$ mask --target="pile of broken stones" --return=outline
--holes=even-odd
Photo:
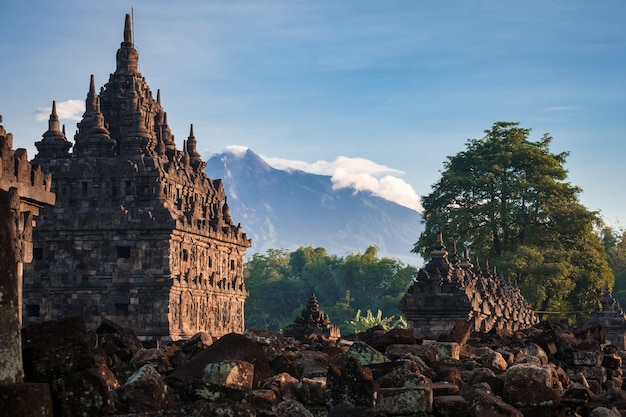
[[[162,346],[140,342],[133,331],[106,319],[95,332],[87,329],[82,318],[70,318],[33,325],[22,330],[26,382],[49,383],[55,416],[360,416],[439,416],[443,417],[568,416],[594,417],[626,415],[626,392],[622,391],[621,352],[615,346],[605,344],[601,326],[581,328],[541,324],[526,331],[471,334],[462,324],[441,341],[417,340],[410,330],[373,328],[352,338],[331,342],[315,336],[303,341],[282,337],[279,333],[251,330],[244,334],[228,334],[216,340],[206,333],[199,333],[190,339]]]

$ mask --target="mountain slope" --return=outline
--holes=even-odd
[[[379,247],[381,256],[389,256],[413,265],[421,264],[421,258],[409,252],[422,230],[421,216],[418,212],[366,192],[357,193],[352,189],[333,190],[330,176],[317,175],[295,170],[280,170],[271,167],[249,148],[243,155],[229,152],[213,155],[207,162],[206,173],[212,178],[223,178],[233,221],[241,223],[244,230],[252,240],[253,245],[249,253],[262,253],[271,248],[294,250],[301,246],[322,246],[331,254],[343,256],[350,252],[363,251],[371,244]]]

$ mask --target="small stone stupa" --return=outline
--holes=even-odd
[[[604,331],[606,341],[616,346],[620,349],[626,349],[626,316],[624,312],[610,290],[608,288],[600,301],[600,305],[591,314],[588,323],[596,323],[601,325]]]
[[[284,337],[292,337],[298,340],[305,340],[309,339],[313,336],[320,336],[331,341],[337,340],[340,336],[340,332],[339,328],[331,323],[329,317],[320,310],[318,301],[315,295],[311,294],[306,307],[296,319],[283,332]]]

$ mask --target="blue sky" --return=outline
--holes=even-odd
[[[0,28],[0,110],[5,128],[14,134],[14,147],[26,147],[31,157],[35,154],[34,142],[42,138],[52,100],[64,105],[62,120],[71,139],[93,74],[98,89],[115,69],[115,54],[122,39],[124,15],[134,9],[135,43],[140,55],[140,69],[155,95],[158,88],[179,148],[193,123],[199,149],[205,157],[234,145],[251,148],[278,167],[288,166],[334,175],[339,184],[351,184],[388,195],[416,208],[416,195],[426,195],[439,175],[446,157],[463,150],[468,138],[481,138],[495,121],[516,121],[533,130],[533,140],[550,133],[553,153],[568,151],[569,181],[583,189],[580,199],[590,210],[598,210],[608,223],[622,227],[626,221],[626,192],[624,166],[626,147],[626,2],[575,0],[455,0],[445,1],[325,0],[183,1],[107,2],[0,0],[1,23]]]

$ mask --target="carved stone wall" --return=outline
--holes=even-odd
[[[5,128],[0,123],[0,384],[21,382],[23,375],[20,329],[21,321],[22,275],[22,264],[32,261],[32,232],[34,224],[34,216],[38,216],[41,206],[54,204],[55,196],[50,190],[51,184],[51,175],[44,175],[40,167],[30,166],[25,149],[12,150],[12,134],[6,132]]]
[[[138,53],[134,46],[130,18],[127,14],[124,30],[124,39],[117,53],[117,69],[97,94],[92,75],[86,100],[86,110],[71,143],[60,127],[54,103],[47,130],[36,144],[38,152],[33,161],[53,176],[58,205],[51,209],[42,210],[40,226],[34,235],[34,261],[26,273],[24,304],[25,322],[30,323],[74,315],[81,315],[89,326],[96,327],[105,317],[136,330],[141,338],[174,339],[188,337],[200,331],[206,331],[217,337],[229,332],[244,332],[243,309],[247,293],[243,279],[244,251],[252,245],[240,226],[233,223],[221,180],[208,178],[204,171],[206,164],[197,151],[193,125],[181,151],[177,149],[158,92],[156,100],[138,68]]]
[[[488,269],[483,271],[476,265],[472,265],[466,257],[459,259],[454,248],[450,257],[444,248],[442,237],[440,237],[431,253],[432,257],[425,267],[419,271],[415,280],[401,301],[400,308],[411,325],[415,330],[418,337],[437,339],[440,335],[450,333],[457,321],[470,321],[473,331],[487,332],[493,329],[504,329],[515,330],[527,328],[539,321],[517,288],[491,273]]]

